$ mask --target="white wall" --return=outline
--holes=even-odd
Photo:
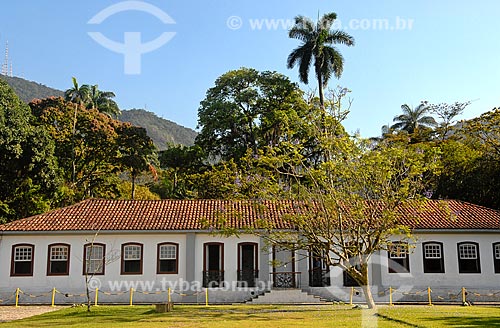
[[[186,235],[181,233],[149,234],[112,234],[100,233],[94,242],[106,244],[106,257],[117,257],[110,263],[106,263],[105,270],[105,275],[97,275],[93,278],[100,281],[100,290],[108,292],[111,288],[110,282],[129,281],[141,281],[154,283],[153,291],[163,290],[165,285],[173,285],[186,280],[186,261],[195,260],[195,280],[202,283],[203,259],[203,243],[208,242],[224,242],[224,268],[226,281],[237,281],[237,244],[241,242],[252,242],[259,243],[259,237],[248,235],[227,238],[215,237],[209,234],[195,234],[195,259],[186,259]],[[52,235],[3,235],[0,240],[0,292],[10,291],[19,288],[28,292],[48,291],[55,287],[60,291],[64,293],[82,292],[85,287],[85,280],[83,274],[83,246],[93,239],[93,235],[81,236],[77,235],[56,234]],[[25,277],[10,277],[12,244],[26,243],[35,245],[33,276]],[[63,276],[47,276],[47,260],[48,244],[63,243],[70,245],[70,264],[69,275]],[[135,242],[143,244],[143,275],[120,275],[121,263],[120,258],[121,244]],[[172,242],[178,244],[178,274],[157,274],[157,243]],[[259,250],[259,256],[269,256]],[[127,290],[124,284],[122,290]]]
[[[467,287],[490,288],[498,288],[500,285],[500,274],[494,274],[493,249],[492,244],[496,242],[500,242],[500,234],[474,234],[470,233],[466,234],[435,234],[416,234],[417,239],[415,244],[415,248],[411,250],[410,259],[410,273],[388,273],[387,260],[387,252],[382,252],[381,257],[375,257],[376,261],[380,262],[382,273],[382,284],[386,286],[396,286],[408,285],[424,287],[431,286],[446,288],[449,287]],[[479,244],[479,249],[481,272],[477,274],[465,273],[459,273],[458,264],[457,243],[464,242],[475,242]],[[422,242],[435,241],[443,243],[445,273],[423,273],[423,253]]]
[[[225,238],[211,235],[209,234],[197,234],[195,246],[196,248],[196,259],[195,257],[197,271],[195,273],[195,280],[202,282],[203,280],[203,248],[205,243],[216,242],[224,243],[224,281],[235,282],[237,281],[238,259],[238,243],[249,242],[257,243],[257,246],[260,247],[259,243],[260,239],[258,236],[252,235],[241,235],[240,238],[234,237]],[[260,248],[258,249],[259,263],[260,264],[260,256],[270,256],[265,252],[261,252]]]
[[[372,258],[375,265],[374,270],[380,270],[381,282],[382,286],[449,287],[470,287],[498,289],[500,285],[500,274],[494,273],[492,244],[500,241],[500,234],[487,233],[481,234],[445,234],[418,234],[416,246],[410,255],[410,273],[404,274],[388,273],[386,252]],[[83,274],[83,245],[91,241],[94,235],[80,236],[76,235],[55,234],[51,235],[3,235],[0,240],[0,293],[14,290],[18,287],[29,292],[48,291],[54,287],[63,292],[82,292],[85,286]],[[202,283],[203,259],[203,245],[207,242],[224,242],[224,261],[225,281],[237,281],[237,245],[241,242],[254,242],[262,248],[259,237],[252,235],[244,235],[237,237],[223,238],[204,233],[195,233],[194,259],[186,259],[186,235],[182,233],[144,234],[109,234],[101,233],[95,242],[106,243],[106,253],[114,252],[120,254],[121,244],[129,242],[138,242],[144,245],[143,275],[120,275],[120,259],[106,265],[104,276],[95,276],[101,280],[101,290],[106,291],[110,290],[108,281],[147,281],[156,282],[154,288],[162,288],[161,279],[174,283],[181,279],[186,280],[186,261],[195,261],[195,272],[191,276],[198,282]],[[32,277],[10,277],[12,244],[29,243],[35,245],[34,273]],[[66,276],[47,276],[47,255],[48,245],[54,243],[66,243],[71,245],[70,264],[70,274]],[[481,274],[458,274],[457,242],[470,241],[479,243],[481,268]],[[157,243],[172,242],[179,244],[178,274],[156,274]],[[445,273],[423,273],[422,243],[428,241],[443,242],[445,261]],[[335,266],[330,273],[332,286],[343,287],[342,270]],[[259,248],[259,270],[263,270],[273,255]],[[301,266],[303,270],[302,274],[308,277],[308,264]],[[259,276],[259,280],[268,281],[268,274]],[[268,266],[268,272],[272,272],[272,268]],[[308,287],[303,282],[302,287]]]

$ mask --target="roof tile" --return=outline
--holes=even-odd
[[[276,228],[281,229],[292,228],[283,218],[285,214],[299,213],[303,208],[299,202],[285,200],[281,201],[207,200],[115,200],[89,199],[70,206],[27,218],[0,225],[0,232],[17,231],[81,231],[112,230],[123,231],[130,230],[147,231],[170,230],[201,230],[205,228],[202,221],[210,222],[216,227],[219,219],[224,218],[232,228],[257,227],[259,219],[269,219]],[[416,229],[425,229],[438,230],[445,229],[500,230],[500,211],[495,210],[457,200],[446,200],[450,210],[445,209],[441,201],[428,200],[421,210],[410,206],[398,208],[402,223]]]

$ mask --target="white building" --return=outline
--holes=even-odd
[[[275,288],[297,288],[330,300],[349,300],[352,282],[338,267],[328,268],[306,251],[289,252],[268,245],[257,236],[250,234],[228,237],[213,234],[205,228],[204,222],[215,222],[222,214],[233,228],[254,226],[262,215],[251,202],[216,200],[185,200],[131,201],[90,199],[74,205],[0,226],[0,300],[6,300],[18,288],[25,292],[21,296],[21,302],[50,302],[50,291],[55,287],[59,292],[55,302],[82,302],[85,289],[85,270],[91,274],[90,286],[92,290],[99,287],[101,302],[128,302],[130,287],[135,289],[134,301],[151,303],[165,300],[169,288],[174,302],[198,302],[203,299],[204,287],[210,287],[210,302],[238,302],[250,300],[257,295]],[[429,201],[424,217],[414,227],[416,242],[410,253],[378,254],[372,258],[371,278],[377,300],[387,301],[387,288],[391,286],[401,291],[394,300],[426,300],[418,295],[430,286],[435,296],[443,300],[452,300],[462,287],[472,290],[477,300],[496,300],[496,292],[500,293],[500,212],[460,201],[448,201],[449,207],[456,217],[453,221],[437,202]],[[279,229],[289,228],[281,218],[283,206],[291,203],[265,202],[268,209],[266,219],[272,220]],[[271,266],[272,260],[281,264]]]

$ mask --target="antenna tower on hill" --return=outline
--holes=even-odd
[[[4,62],[2,66],[2,69],[1,74],[4,75],[8,75],[8,40],[6,43],[5,53],[5,57]]]
[[[3,75],[12,77],[13,75],[12,64],[13,63],[9,63],[9,55],[8,41],[6,41],[5,54],[4,62],[2,66],[1,74]],[[10,64],[10,73],[9,70],[9,64]]]

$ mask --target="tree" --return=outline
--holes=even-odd
[[[66,101],[68,101],[79,104],[80,105],[85,105],[89,102],[90,90],[89,86],[85,84],[80,86],[76,78],[72,76],[72,82],[73,86],[65,91],[64,93],[64,97]]]
[[[119,116],[121,112],[119,108],[117,103],[112,99],[116,96],[113,92],[107,91],[102,91],[98,89],[98,85],[93,85],[89,87],[88,101],[87,108],[90,109],[96,109],[100,112],[108,115],[115,118]]]
[[[61,182],[60,173],[54,153],[55,145],[44,127],[34,125],[34,119],[30,112],[29,107],[20,100],[6,82],[0,79],[0,179],[2,186],[0,190],[0,222],[9,221],[36,214],[49,210],[52,205]]]
[[[55,152],[59,165],[65,174],[71,174],[64,179],[70,182],[70,189],[74,195],[70,197],[69,203],[89,197],[113,197],[117,191],[116,186],[118,182],[114,177],[120,168],[117,140],[117,130],[123,123],[112,119],[108,116],[95,110],[88,110],[81,106],[77,113],[77,125],[73,128],[74,104],[66,101],[59,97],[33,101],[29,104],[38,123],[46,129],[57,145]]]
[[[308,114],[308,107],[304,100],[302,91],[286,77],[275,72],[259,72],[253,69],[243,68],[238,70],[227,72],[217,79],[214,86],[208,90],[205,99],[201,102],[198,114],[198,127],[202,129],[196,139],[195,144],[202,148],[209,156],[216,160],[225,160],[234,159],[237,163],[249,150],[255,155],[258,149],[265,146],[273,146],[284,140],[296,139],[295,132],[300,130],[297,126],[308,123],[305,119]]]
[[[426,176],[438,174],[440,167],[440,151],[438,147],[423,147],[403,143],[381,142],[374,150],[367,141],[352,138],[346,133],[340,133],[334,129],[325,129],[317,133],[322,153],[321,160],[311,165],[310,159],[303,155],[302,144],[284,143],[274,148],[275,152],[262,151],[245,172],[245,176],[239,175],[234,187],[228,190],[227,194],[241,190],[238,183],[262,176],[261,167],[271,168],[267,172],[279,172],[280,176],[289,178],[293,183],[283,184],[284,178],[265,179],[268,184],[260,184],[261,192],[247,198],[260,200],[262,194],[268,199],[284,199],[294,201],[294,212],[284,216],[286,226],[294,227],[290,231],[274,230],[274,222],[262,221],[256,230],[249,227],[249,231],[263,237],[270,243],[291,250],[314,250],[314,254],[322,254],[324,262],[329,266],[339,266],[362,287],[368,307],[375,307],[371,291],[369,263],[373,255],[385,250],[390,250],[395,241],[402,242],[411,242],[411,227],[400,221],[400,210],[404,209],[418,219],[419,210],[425,201]],[[224,222],[220,222],[223,234],[238,234],[233,229],[224,229]],[[258,209],[265,211],[266,207]]]
[[[72,78],[73,87],[65,91],[65,100],[72,102],[74,105],[73,127],[72,132],[73,135],[72,140],[72,183],[74,184],[76,181],[76,166],[75,159],[76,155],[75,144],[74,144],[76,136],[77,115],[79,106],[84,106],[88,100],[90,91],[88,85],[83,85],[80,87],[75,77]]]
[[[426,115],[429,111],[429,108],[426,103],[422,103],[413,109],[406,104],[403,104],[401,107],[403,114],[398,115],[394,117],[393,121],[397,122],[389,128],[396,130],[404,131],[416,138],[426,134],[433,128],[437,126],[437,124],[435,120],[432,116]]]
[[[190,175],[200,173],[207,167],[205,160],[206,156],[201,148],[196,145],[190,147],[179,145],[174,145],[170,144],[166,150],[160,152],[159,157],[160,167],[166,170],[165,173],[166,178],[169,178],[169,181],[164,181],[165,188],[170,181],[172,183],[164,196],[168,198],[183,198],[188,197],[188,193],[187,186]]]
[[[343,71],[344,59],[341,53],[332,45],[339,44],[350,46],[355,44],[354,38],[346,32],[339,30],[332,30],[331,28],[337,17],[336,13],[332,13],[325,14],[315,25],[309,18],[300,15],[295,18],[295,24],[289,32],[289,37],[302,41],[301,45],[292,51],[288,57],[287,64],[289,69],[293,68],[297,63],[299,67],[299,78],[303,83],[308,84],[309,78],[309,70],[312,63],[314,65],[314,69],[318,84],[320,104],[323,109],[325,105],[323,89],[327,84],[332,74],[339,79]]]
[[[500,127],[500,110],[495,108],[474,119],[460,122],[449,130],[449,137],[439,145],[443,150],[443,173],[437,181],[434,197],[447,198],[456,198],[492,208],[500,209]]]
[[[456,102],[452,104],[445,103],[435,104],[430,104],[426,101],[422,103],[428,106],[430,112],[436,115],[440,118],[439,126],[438,130],[441,140],[443,140],[449,136],[449,132],[452,130],[452,126],[455,122],[454,120],[456,116],[461,115],[466,107],[470,105],[471,101],[461,102]]]
[[[362,141],[356,141],[354,148],[350,139],[338,140],[335,147],[329,148],[334,152],[319,167],[313,168],[307,165],[296,165],[294,172],[296,179],[296,186],[288,193],[287,198],[295,201],[297,205],[295,212],[285,216],[285,222],[295,229],[290,232],[277,231],[273,229],[273,222],[263,222],[259,229],[252,231],[267,239],[270,243],[293,250],[314,250],[314,254],[323,254],[323,260],[328,266],[339,266],[362,287],[369,308],[375,307],[372,295],[369,268],[369,262],[373,255],[384,250],[389,250],[395,242],[411,242],[411,227],[400,221],[400,208],[407,208],[406,212],[413,213],[414,219],[418,219],[420,207],[425,200],[421,195],[425,186],[425,175],[435,172],[438,168],[438,161],[428,159],[436,159],[439,155],[437,149],[430,149],[428,153],[409,147],[382,143],[375,149],[371,149]],[[295,162],[300,162],[300,157]]]
[[[117,142],[120,155],[119,160],[123,167],[128,168],[130,171],[132,185],[131,192],[131,199],[135,199],[135,187],[136,179],[140,173],[149,169],[155,174],[155,170],[152,164],[156,161],[156,149],[151,138],[147,134],[145,128],[133,126],[128,123],[124,123],[117,128],[118,138]]]

